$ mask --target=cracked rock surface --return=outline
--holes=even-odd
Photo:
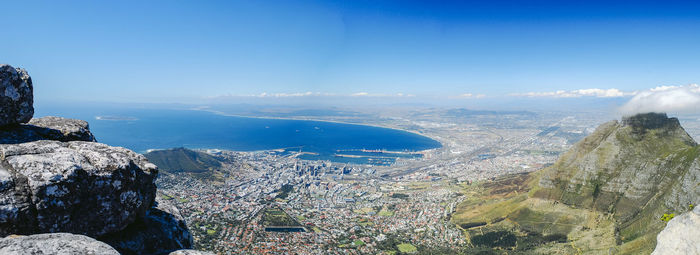
[[[48,117],[36,118],[29,121],[29,124],[19,124],[0,127],[0,144],[13,144],[31,142],[41,140],[53,140],[66,142],[71,141],[84,141],[95,142],[96,140],[93,134],[90,132],[88,122],[81,120],[50,116]]]
[[[156,166],[150,163],[141,155],[120,147],[113,147],[98,143],[77,141],[65,142],[44,140],[27,143],[0,145],[0,235],[44,233],[49,232],[66,232],[97,236],[121,230],[141,216],[150,208],[154,200],[156,187],[154,183],[157,176]]]
[[[26,70],[14,67],[4,64],[0,64],[0,105],[3,105],[0,109],[0,126],[23,123],[27,123],[32,117],[34,113],[33,104],[33,88],[32,81]]]
[[[0,254],[120,254],[166,254],[175,250],[191,248],[193,242],[184,220],[175,207],[164,203],[155,204],[157,167],[140,154],[124,148],[97,143],[86,121],[52,116],[33,119],[33,83],[25,70],[6,65],[0,65],[0,238]],[[107,239],[113,247],[91,238]]]
[[[52,254],[73,255],[82,255],[86,254],[95,255],[116,255],[120,254],[115,249],[104,243],[89,237],[85,236],[66,233],[54,233],[50,234],[41,234],[26,236],[13,236],[0,239],[0,254],[9,255],[48,255]]]
[[[110,244],[123,254],[164,254],[181,249],[191,248],[193,244],[193,239],[187,227],[184,219],[177,208],[166,200],[162,200],[157,196],[157,201],[155,206],[147,211],[145,217],[139,219],[120,232],[104,236],[100,240]]]

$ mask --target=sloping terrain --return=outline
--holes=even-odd
[[[495,181],[472,185],[465,188],[468,199],[459,206],[452,220],[464,229],[475,251],[521,253],[543,254],[554,253],[633,254],[650,253],[656,245],[656,236],[666,225],[660,218],[664,213],[682,213],[700,201],[700,148],[683,129],[676,118],[667,118],[665,114],[648,113],[625,118],[621,123],[614,121],[603,124],[592,134],[578,143],[551,167],[527,175],[505,176]]]
[[[198,173],[206,172],[212,169],[221,167],[221,163],[213,157],[205,153],[191,150],[184,148],[172,148],[174,149],[152,151],[144,154],[150,161],[158,166],[160,170],[167,171],[173,173],[181,172]]]

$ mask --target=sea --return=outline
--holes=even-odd
[[[398,158],[415,158],[424,156],[420,151],[442,147],[439,142],[425,136],[400,130],[363,125],[319,121],[231,116],[201,110],[121,108],[111,107],[52,107],[36,109],[35,118],[50,115],[82,119],[89,122],[90,128],[98,141],[114,146],[120,146],[142,153],[155,149],[164,149],[182,147],[193,149],[214,149],[242,151],[278,150],[287,153],[305,152],[298,157],[309,160],[326,160],[334,162],[379,165],[389,165],[395,163]]]

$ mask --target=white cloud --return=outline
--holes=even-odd
[[[654,92],[661,91],[663,91],[677,88],[680,86],[660,86],[653,88],[648,91]]]
[[[365,92],[357,92],[359,93],[354,93],[349,96],[369,96],[369,93]]]
[[[400,93],[392,94],[374,94],[366,92],[357,92],[359,93],[354,93],[349,95],[349,96],[354,97],[415,97],[415,95],[411,94]]]
[[[458,96],[456,97],[459,98],[475,98],[477,99],[486,97],[486,95],[482,94],[465,93]]]
[[[623,97],[630,94],[628,94],[614,88],[605,90],[601,89],[593,88],[595,89],[586,89],[574,90],[573,92],[580,95],[585,96],[605,97]]]
[[[271,97],[275,98],[292,97],[298,97],[317,96],[328,96],[333,94],[314,92],[308,92],[288,93],[268,93],[264,92],[255,96],[257,97],[266,98]]]
[[[655,112],[693,113],[700,113],[700,86],[695,84],[684,86],[661,86],[644,91],[638,93],[618,110],[624,115],[630,115],[638,113]]]
[[[590,89],[582,89],[566,91],[564,90],[560,90],[552,92],[531,92],[515,94],[511,94],[511,96],[538,97],[545,97],[566,98],[589,97],[608,98],[617,97],[621,97],[630,96],[636,94],[636,92],[625,92],[615,88],[605,89],[592,88]]]

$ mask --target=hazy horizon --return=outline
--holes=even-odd
[[[685,106],[698,103],[697,87],[692,87],[700,78],[694,67],[700,64],[700,51],[694,50],[699,42],[700,4],[684,2],[608,2],[562,3],[553,1],[484,3],[480,2],[382,1],[287,1],[270,4],[242,1],[193,3],[165,1],[100,3],[85,1],[57,2],[45,1],[5,2],[5,8],[32,10],[28,12],[8,12],[0,18],[5,24],[5,37],[0,43],[4,63],[27,69],[35,81],[37,101],[78,101],[186,103],[234,103],[256,101],[283,103],[299,101],[339,103],[354,102],[424,103],[479,108],[498,106],[491,101],[514,102],[561,98],[579,98],[583,102],[599,98],[628,100],[637,95],[673,86],[684,86],[692,90],[690,100],[681,100]],[[661,110],[679,110],[674,105]]]

